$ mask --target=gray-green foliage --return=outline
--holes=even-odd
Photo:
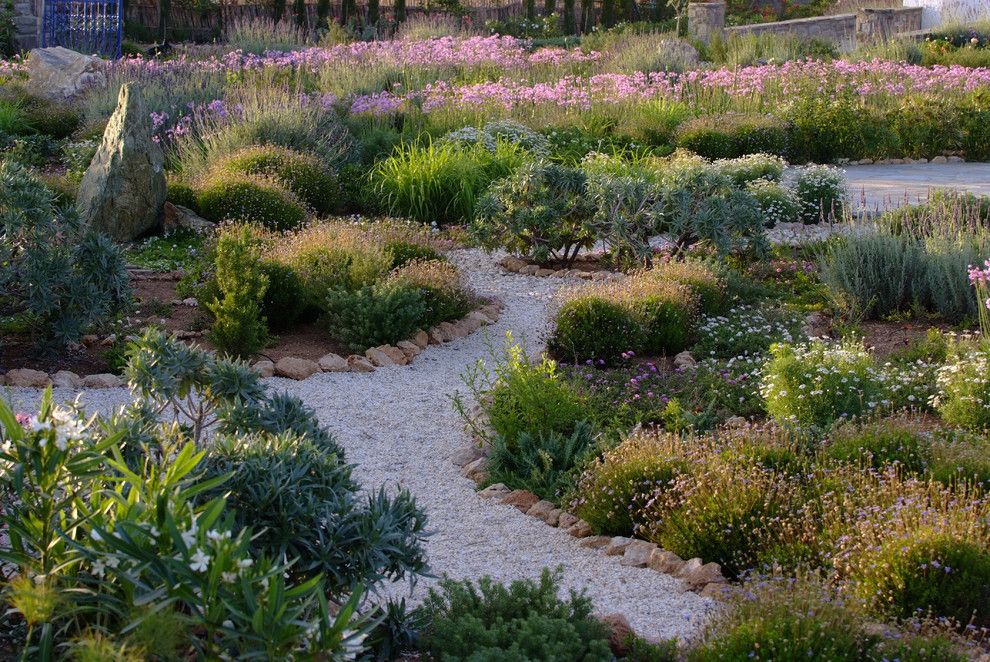
[[[492,451],[484,467],[492,483],[502,483],[514,489],[525,489],[533,492],[541,498],[557,502],[568,485],[568,478],[593,445],[594,429],[590,423],[581,420],[570,437],[555,431],[533,434],[521,432],[511,444],[503,437],[497,436],[492,445]]]
[[[90,329],[119,313],[130,298],[124,262],[119,249],[106,237],[91,230],[81,222],[74,210],[58,206],[54,194],[20,165],[5,161],[0,164],[0,320],[16,321],[26,326],[38,341],[51,341],[62,344],[77,340]]]

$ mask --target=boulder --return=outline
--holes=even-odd
[[[52,375],[51,380],[53,387],[78,388],[82,385],[82,380],[80,376],[73,372],[65,370],[60,370]]]
[[[124,380],[119,376],[107,373],[92,374],[82,378],[82,387],[94,389],[115,388],[124,386]]]
[[[617,536],[612,538],[608,545],[605,548],[606,555],[611,556],[622,556],[633,540],[627,537]]]
[[[682,351],[674,357],[673,363],[674,369],[685,370],[692,370],[696,368],[697,362],[688,351]]]
[[[580,519],[568,528],[567,531],[571,536],[579,538],[585,538],[592,535],[593,531],[589,523]]]
[[[173,232],[179,229],[183,229],[190,230],[197,233],[209,233],[216,227],[215,224],[203,218],[188,208],[183,206],[174,204],[166,201],[163,207],[163,229],[167,232]]]
[[[274,367],[276,375],[296,380],[303,380],[321,371],[319,365],[314,361],[296,357],[284,357],[276,362]]]
[[[478,492],[478,496],[488,499],[493,498],[502,499],[508,495],[511,491],[508,487],[501,483],[497,483],[487,487],[484,489]]]
[[[709,584],[715,584],[726,583],[727,581],[722,574],[720,565],[712,562],[698,566],[688,562],[679,574],[680,578],[687,584],[690,590],[700,590]]]
[[[574,515],[570,513],[565,512],[561,514],[558,522],[558,526],[563,529],[568,529],[580,520]]]
[[[500,265],[504,267],[507,270],[513,272],[517,272],[521,269],[527,266],[527,263],[519,257],[509,255],[505,257],[500,261]]]
[[[534,505],[539,501],[539,497],[533,493],[526,490],[512,490],[502,501],[502,503],[513,506],[525,514]]]
[[[253,364],[253,368],[263,378],[268,378],[274,376],[275,372],[275,364],[269,360],[259,360]]]
[[[660,549],[654,549],[651,552],[647,562],[647,566],[657,571],[669,574],[675,574],[679,572],[685,563],[676,553],[666,550]]]
[[[424,349],[428,346],[430,342],[430,338],[427,332],[421,330],[416,332],[410,341],[420,349]]]
[[[396,365],[395,361],[379,347],[370,348],[365,351],[366,358],[376,367],[386,367]]]
[[[625,552],[620,560],[620,565],[631,567],[646,567],[651,554],[657,547],[654,543],[638,540],[634,540],[626,547]]]
[[[581,547],[593,549],[603,549],[611,542],[612,538],[608,536],[591,536],[583,539],[579,544]]]
[[[51,381],[48,374],[44,372],[27,368],[10,369],[6,374],[6,383],[11,386],[17,387],[38,388],[44,388],[50,385]]]
[[[486,475],[485,470],[486,458],[482,457],[469,463],[462,468],[462,475],[467,478],[476,482],[483,482]]]
[[[345,372],[349,370],[348,362],[342,357],[333,353],[328,353],[319,359],[317,363],[320,369],[325,372]]]
[[[452,463],[456,466],[463,467],[485,456],[483,450],[476,445],[473,444],[455,452],[451,459]]]
[[[81,218],[93,228],[120,242],[130,241],[160,225],[166,190],[163,153],[157,143],[153,142],[151,120],[138,84],[126,83],[121,89],[117,108],[109,120],[102,142],[82,179],[76,199],[76,206]]]
[[[396,347],[404,353],[407,359],[411,360],[420,354],[422,350],[417,344],[407,340],[403,340],[396,343]]]
[[[619,613],[614,613],[600,617],[599,621],[607,627],[609,631],[609,646],[612,653],[616,656],[620,658],[626,657],[631,651],[630,647],[636,636],[634,631],[625,616]]]
[[[527,511],[527,514],[543,521],[552,526],[556,526],[560,511],[556,508],[552,502],[545,500],[540,500]]]
[[[357,355],[350,355],[346,360],[351,371],[356,372],[374,372],[375,366],[365,357]]]
[[[28,75],[28,89],[34,94],[56,101],[63,101],[74,96],[89,87],[106,83],[105,68],[106,63],[101,58],[91,55],[87,55],[62,47],[55,47],[34,49],[30,51],[26,64]]]
[[[397,347],[390,345],[382,345],[376,348],[387,355],[395,365],[405,365],[409,362],[409,358],[403,350]]]

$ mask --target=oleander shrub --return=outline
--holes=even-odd
[[[198,188],[196,202],[199,213],[208,220],[218,223],[224,221],[239,221],[255,223],[271,230],[291,230],[303,223],[307,216],[307,210],[297,197],[274,180],[235,174],[215,173]]]
[[[464,283],[461,275],[456,266],[442,260],[433,260],[425,261],[415,260],[396,269],[389,274],[387,281],[401,287],[417,291],[425,307],[424,311],[418,322],[420,328],[429,328],[442,322],[459,319],[471,311],[473,300]]]
[[[757,179],[746,183],[746,190],[755,200],[766,227],[771,228],[780,223],[796,222],[799,218],[801,203],[796,193],[789,188],[776,182],[763,179]]]
[[[824,452],[826,457],[838,461],[875,469],[894,464],[902,471],[913,474],[921,474],[927,470],[931,461],[933,443],[931,437],[920,428],[917,422],[909,419],[895,419],[884,418],[861,425],[848,423],[837,427],[829,436]]]
[[[318,213],[326,214],[334,211],[340,203],[340,188],[334,173],[313,156],[282,147],[267,145],[260,145],[246,148],[233,153],[219,161],[213,168],[221,171],[265,178],[275,181],[294,194],[303,202]]]
[[[269,282],[261,267],[261,256],[260,243],[248,227],[234,227],[222,232],[217,242],[215,262],[215,277],[218,297],[205,303],[213,318],[213,323],[208,335],[210,342],[222,352],[233,357],[250,358],[268,342],[267,323],[262,314],[261,306]]]
[[[786,127],[781,121],[766,115],[738,113],[704,115],[685,121],[676,130],[676,147],[687,149],[707,158],[722,159],[730,159],[756,153],[779,155],[785,154],[788,147],[788,135]]]
[[[900,660],[904,662],[962,662],[967,656],[958,650],[953,641],[944,635],[927,635],[890,627],[879,631],[868,627],[861,605],[842,594],[840,590],[812,576],[795,578],[777,577],[756,577],[744,582],[740,589],[728,592],[730,607],[720,611],[708,622],[702,635],[685,657],[690,662],[712,662],[755,659],[795,662],[810,659],[830,660],[836,662],[860,662],[864,660]]]
[[[633,312],[623,305],[597,293],[589,292],[571,298],[563,303],[554,318],[554,330],[548,341],[548,348],[554,355],[574,361],[589,360],[611,362],[625,352],[634,351],[642,346],[642,330]]]
[[[496,436],[485,464],[486,479],[492,483],[502,483],[513,489],[526,489],[536,494],[541,498],[560,504],[564,492],[571,486],[572,473],[594,446],[594,430],[591,424],[581,420],[569,437],[553,431],[547,434],[522,432],[511,442],[500,436]]]
[[[559,597],[561,572],[543,569],[539,581],[527,579],[514,581],[507,586],[495,583],[490,577],[483,577],[475,583],[470,580],[456,581],[448,578],[441,581],[438,588],[431,590],[423,605],[429,624],[422,634],[419,650],[434,659],[520,660],[564,660],[607,661],[613,659],[608,642],[609,629],[592,615],[593,609],[591,599],[573,591],[566,600]]]
[[[826,165],[810,165],[801,168],[796,179],[794,191],[799,202],[799,217],[805,224],[815,224],[821,222],[830,222],[843,217],[848,194],[842,170]]]
[[[13,162],[3,161],[0,165],[0,323],[25,329],[36,342],[62,345],[79,340],[87,332],[109,322],[123,310],[130,298],[124,259],[119,249],[105,236],[92,231],[81,221],[73,208],[59,205],[53,194],[25,168]]]
[[[423,544],[426,518],[408,491],[389,498],[382,490],[363,497],[339,446],[328,436],[314,439],[291,433],[220,437],[206,461],[206,477],[231,475],[229,479],[207,495],[226,495],[227,505],[234,510],[237,527],[250,527],[257,532],[250,545],[257,554],[294,560],[288,574],[294,583],[320,576],[331,593],[346,592],[354,582],[370,584],[398,580],[424,572],[426,562]]]
[[[744,187],[748,184],[762,180],[770,182],[780,182],[786,163],[784,159],[778,155],[762,153],[755,153],[735,158],[722,160],[714,162],[714,167],[722,174],[730,178],[734,185],[738,187]]]
[[[479,203],[476,217],[469,227],[472,238],[486,250],[503,249],[516,254],[529,256],[541,264],[556,259],[569,266],[582,248],[589,248],[597,237],[591,225],[592,209],[588,202],[585,189],[586,177],[580,169],[549,163],[535,162],[525,164],[508,177],[493,182]]]
[[[884,405],[888,395],[883,376],[876,366],[872,357],[861,344],[854,342],[831,344],[818,340],[799,345],[779,344],[771,347],[771,357],[764,369],[760,389],[766,403],[766,410],[775,419],[782,422],[792,422],[804,426],[827,426],[836,421],[874,412]]]
[[[427,306],[419,289],[394,282],[384,282],[365,286],[355,290],[334,289],[327,292],[323,309],[326,325],[331,335],[347,344],[350,348],[362,352],[369,347],[395,343],[409,337],[419,328],[427,313]]]
[[[640,531],[650,521],[644,517],[643,510],[650,501],[670,487],[679,475],[690,472],[691,467],[685,456],[680,438],[676,435],[639,433],[630,436],[592,461],[584,468],[569,497],[573,512],[588,523],[598,535],[629,536]]]
[[[944,421],[951,425],[977,430],[987,429],[990,425],[990,354],[984,346],[968,347],[964,345],[955,348],[945,365],[937,371],[937,390],[932,402]]]
[[[573,385],[558,370],[557,364],[546,355],[534,360],[522,345],[516,343],[511,333],[507,333],[501,348],[490,348],[490,365],[481,359],[464,373],[463,379],[471,394],[480,405],[486,418],[487,428],[482,427],[470,415],[461,398],[455,397],[456,407],[476,432],[485,437],[500,436],[511,451],[522,434],[535,438],[557,435],[566,439],[575,433],[579,424],[588,418],[582,396]]]

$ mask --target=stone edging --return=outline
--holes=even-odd
[[[841,166],[850,165],[889,165],[912,164],[929,164],[963,163],[967,161],[964,158],[957,155],[939,155],[930,159],[924,158],[916,158],[905,157],[901,158],[871,159],[851,160],[846,158],[838,159],[835,164]]]
[[[479,490],[478,496],[512,506],[524,513],[554,527],[566,530],[571,536],[581,539],[580,546],[596,550],[603,550],[606,555],[619,557],[619,565],[637,568],[648,568],[680,579],[688,590],[710,599],[721,600],[729,587],[728,581],[722,574],[720,565],[713,562],[705,563],[699,558],[684,560],[674,553],[644,540],[619,536],[615,537],[592,535],[593,531],[587,522],[526,490],[512,490],[500,482]],[[475,443],[455,454],[452,462],[461,469],[462,475],[480,484],[486,481],[484,466],[488,456],[485,449]]]
[[[543,268],[536,264],[531,263],[520,257],[509,255],[499,260],[499,265],[508,272],[523,275],[544,277],[576,278],[581,280],[598,281],[620,278],[624,275],[620,272],[598,270],[594,271],[584,270],[578,267],[567,269],[555,269]],[[581,265],[579,261],[574,264]]]
[[[316,361],[297,357],[284,357],[274,362],[266,359],[255,362],[252,366],[265,378],[276,376],[302,381],[313,375],[324,372],[373,372],[376,368],[409,364],[429,345],[437,345],[463,338],[484,326],[495,323],[499,318],[504,307],[500,301],[494,301],[475,310],[456,322],[444,322],[425,331],[419,330],[409,339],[400,341],[394,345],[383,345],[367,349],[363,355],[355,354],[345,357],[330,352]]]

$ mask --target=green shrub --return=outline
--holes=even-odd
[[[990,352],[982,347],[972,348],[960,347],[955,350],[954,354],[937,373],[937,393],[932,402],[944,420],[951,425],[980,430],[990,428]]]
[[[231,475],[230,479],[209,494],[226,494],[228,507],[234,509],[237,525],[259,531],[250,543],[256,554],[295,560],[290,570],[291,580],[299,582],[321,575],[331,593],[347,592],[353,582],[376,583],[386,580],[395,581],[424,571],[426,563],[423,547],[425,516],[407,491],[388,499],[382,491],[362,498],[359,484],[352,478],[352,466],[345,463],[339,447],[329,439],[327,444],[292,433],[279,435],[221,437],[206,461],[206,477]]]
[[[498,353],[492,350],[491,369],[482,361],[467,370],[463,378],[475,400],[481,404],[492,432],[501,437],[510,448],[523,433],[532,437],[549,439],[553,434],[567,439],[574,434],[580,422],[587,418],[584,404],[576,389],[559,373],[555,362],[544,356],[538,361],[533,361],[522,346],[515,344],[511,334],[507,334],[504,345]],[[462,401],[455,399],[458,409],[464,417],[470,418]],[[476,432],[486,433],[475,424]]]
[[[438,261],[445,260],[441,252],[429,245],[403,240],[390,240],[385,242],[384,249],[392,256],[391,269],[397,269],[411,262],[418,261]]]
[[[652,288],[628,303],[641,325],[643,345],[636,349],[652,356],[669,356],[679,353],[689,346],[695,334],[697,323],[697,303],[689,288],[682,287]]]
[[[268,283],[261,304],[261,312],[270,330],[279,331],[291,329],[309,307],[301,279],[291,267],[281,263],[262,259],[260,266],[261,270]]]
[[[593,427],[586,422],[580,422],[568,438],[555,432],[535,435],[523,432],[509,443],[502,437],[496,437],[485,465],[485,470],[491,483],[502,483],[514,489],[525,489],[537,494],[540,498],[559,503],[564,490],[570,485],[570,474],[593,445]]]
[[[778,183],[761,179],[756,179],[746,184],[746,189],[755,200],[766,227],[771,228],[780,223],[790,223],[798,220],[801,204],[796,194],[788,188]]]
[[[555,315],[553,332],[548,341],[548,349],[558,356],[568,358],[574,361],[589,360],[611,362],[625,352],[638,350],[643,344],[641,327],[631,310],[621,304],[592,292],[566,301]]]
[[[208,338],[221,352],[234,357],[247,358],[252,356],[268,342],[266,321],[261,312],[261,304],[269,283],[261,267],[261,253],[258,240],[253,236],[249,228],[241,227],[223,232],[217,241],[215,275],[219,297],[205,304],[214,318]]]
[[[667,281],[680,284],[687,288],[698,300],[701,312],[711,315],[722,312],[728,297],[725,279],[710,266],[702,262],[693,260],[682,260],[656,264],[651,270],[641,273],[640,277],[655,282],[662,282]]]
[[[985,92],[979,91],[974,93],[969,103],[964,105],[961,113],[962,131],[962,149],[968,161],[985,161],[990,160],[990,110],[987,110],[987,101]]]
[[[196,189],[191,185],[181,180],[172,178],[168,180],[166,199],[173,204],[183,206],[194,211],[198,210],[197,194]]]
[[[21,166],[4,160],[0,165],[0,323],[15,323],[25,326],[37,341],[64,344],[79,340],[83,334],[103,323],[107,323],[123,309],[130,297],[124,261],[120,251],[108,238],[92,231],[80,221],[73,208],[58,206],[55,196]]]
[[[597,236],[590,224],[592,210],[587,201],[585,193],[585,176],[579,169],[541,162],[525,164],[509,177],[494,182],[479,203],[477,215],[469,229],[473,239],[489,251],[500,247],[514,254],[526,255],[541,263],[557,259],[569,266],[582,248],[589,248]]]
[[[396,286],[418,291],[425,308],[422,316],[417,323],[420,328],[432,327],[444,321],[456,320],[468,314],[472,307],[473,299],[463,284],[460,273],[454,265],[442,260],[424,261],[416,260],[396,269],[388,277],[388,282]]]
[[[985,489],[990,488],[990,443],[986,438],[959,434],[959,438],[952,436],[946,439],[939,439],[932,444],[929,472],[931,478],[947,485],[958,484],[962,482],[971,482]]]
[[[673,435],[641,433],[633,435],[589,464],[584,470],[571,495],[571,506],[579,517],[589,523],[594,531],[599,535],[630,536],[646,523],[642,511],[650,499],[668,488],[677,476],[688,470],[688,464],[683,455],[679,438]]]
[[[271,230],[287,230],[295,228],[303,222],[307,215],[306,209],[293,194],[274,181],[242,175],[215,174],[200,187],[197,194],[197,208],[204,218],[213,222],[230,220],[256,223]]]
[[[730,178],[737,187],[744,187],[748,184],[760,181],[777,182],[781,180],[786,163],[780,156],[762,153],[755,153],[736,158],[717,161],[713,164],[721,173]]]
[[[790,421],[803,425],[827,426],[837,420],[869,413],[881,406],[887,395],[882,376],[876,368],[870,354],[860,345],[853,343],[831,345],[817,340],[808,344],[795,346],[782,344],[771,347],[771,359],[764,369],[761,391],[766,402],[767,413],[780,422]]]
[[[705,115],[685,121],[676,130],[676,143],[678,147],[686,149],[708,158],[729,159],[756,153],[779,155],[786,153],[788,143],[787,130],[783,123],[769,116],[756,114],[743,114],[732,113],[719,115]]]
[[[220,171],[261,177],[273,180],[279,183],[318,213],[329,213],[334,211],[339,204],[340,196],[340,188],[335,175],[315,157],[294,151],[287,148],[268,145],[249,147],[238,151],[219,161],[215,167]]]
[[[394,258],[379,242],[375,241],[361,228],[343,223],[321,223],[308,226],[281,239],[278,243],[278,260],[290,266],[300,278],[307,302],[317,308],[323,308],[329,291],[340,289],[352,291],[377,283],[383,279],[392,267]]]
[[[426,313],[426,305],[419,290],[395,283],[387,283],[365,286],[355,290],[331,290],[327,293],[324,306],[327,326],[331,335],[348,345],[351,349],[362,351],[369,347],[395,343],[409,337],[418,329]]]
[[[538,582],[531,580],[518,580],[505,587],[484,576],[475,586],[471,581],[442,580],[438,589],[431,590],[423,605],[430,624],[422,636],[419,649],[434,659],[511,660],[563,660],[607,661],[613,659],[608,643],[608,628],[593,617],[591,600],[572,591],[568,600],[558,598],[560,574],[544,569]]]
[[[853,92],[845,92],[832,95],[809,93],[797,94],[782,115],[789,128],[789,160],[794,163],[831,163],[840,158],[858,159],[869,158],[875,159],[888,157],[900,152],[900,147],[896,133],[890,126],[890,118],[886,113],[862,104],[859,95]]]
[[[798,199],[800,220],[807,224],[815,224],[821,222],[830,222],[843,217],[847,194],[844,174],[839,169],[819,164],[818,166],[806,166],[799,171],[795,186],[795,193]]]
[[[925,472],[928,467],[931,455],[932,440],[920,430],[917,424],[907,420],[889,419],[881,419],[875,422],[860,426],[851,424],[840,426],[833,432],[825,449],[825,456],[835,460],[878,469],[895,462],[905,472],[919,474]]]

